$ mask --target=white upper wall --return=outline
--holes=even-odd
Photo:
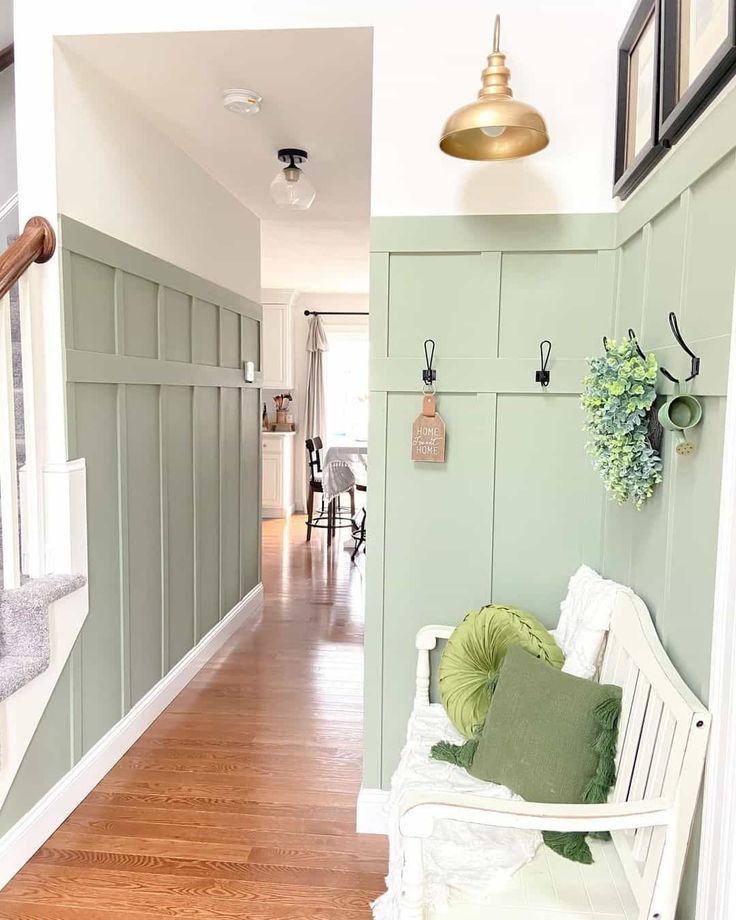
[[[294,0],[273,3],[214,0],[204,4],[128,0],[127,4],[105,4],[95,0],[16,0],[16,37],[18,52],[35,59],[50,56],[51,35],[70,34],[353,26],[374,27],[374,63],[372,213],[378,215],[605,211],[613,209],[611,194],[616,43],[631,0],[499,0],[494,8],[479,0],[458,0],[449,6],[424,0],[373,0],[324,0],[316,5]],[[512,163],[474,164],[454,160],[440,153],[436,145],[444,119],[457,107],[473,99],[491,42],[492,16],[497,10],[502,16],[502,49],[507,53],[515,94],[537,106],[546,117],[551,136],[551,146],[535,157]],[[48,74],[42,65],[33,74],[37,93],[27,101],[42,108],[48,103]]]
[[[56,145],[58,173],[58,211],[254,300],[260,297],[260,220],[141,115],[116,88],[62,46],[56,47]]]

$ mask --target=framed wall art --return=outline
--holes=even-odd
[[[660,0],[639,0],[626,26],[618,47],[618,70],[615,161],[613,194],[623,199],[627,197],[662,156],[666,150],[659,137],[660,29]]]
[[[661,0],[662,6],[661,34],[662,38],[661,107],[659,133],[665,142],[673,143],[707,105],[728,76],[736,67],[736,0]]]

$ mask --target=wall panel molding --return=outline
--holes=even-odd
[[[82,255],[101,264],[113,266],[132,275],[155,282],[260,321],[262,316],[261,305],[203,278],[178,267],[64,215],[59,216],[59,231],[61,247],[68,252]]]
[[[68,444],[71,456],[86,458],[89,547],[89,613],[65,676],[58,685],[0,815],[0,832],[12,826],[69,768],[87,752],[190,654],[260,581],[260,387],[243,383],[242,361],[259,362],[260,306],[91,229],[61,218],[64,326],[67,335],[66,370]],[[62,733],[70,753],[58,743]]]
[[[371,252],[402,253],[496,252],[529,251],[567,252],[616,248],[615,236],[616,214],[566,214],[449,216],[425,217],[374,217],[371,221]]]

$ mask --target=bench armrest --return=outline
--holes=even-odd
[[[429,701],[430,669],[429,652],[436,647],[437,640],[442,638],[447,639],[452,633],[455,627],[442,625],[428,625],[420,629],[416,635],[415,643],[418,653],[416,679],[415,705],[427,705]]]
[[[401,832],[408,836],[425,837],[431,834],[433,822],[437,819],[454,820],[490,826],[536,830],[575,831],[589,832],[629,829],[667,825],[673,820],[670,803],[661,798],[630,802],[615,802],[600,804],[552,804],[503,799],[492,799],[471,794],[409,791],[402,798],[399,805]]]
[[[421,628],[416,634],[415,645],[418,650],[430,650],[435,648],[438,639],[448,639],[456,627],[452,626],[444,625],[429,625]]]

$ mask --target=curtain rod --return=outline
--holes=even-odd
[[[367,316],[369,315],[367,311],[316,311],[304,310],[304,316],[316,315],[328,315],[326,316],[335,315]]]

